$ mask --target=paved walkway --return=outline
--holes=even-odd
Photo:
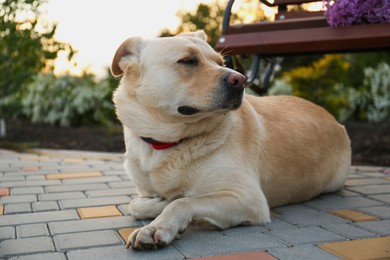
[[[124,240],[133,229],[147,223],[143,221],[137,221],[127,215],[127,205],[137,191],[122,168],[122,158],[121,154],[80,152],[74,151],[42,150],[43,155],[14,153],[2,150],[0,156],[0,259],[37,259],[42,260],[73,259],[186,259],[198,258],[219,260],[236,259],[338,259],[342,258],[357,259],[390,259],[390,168],[354,166],[344,189],[336,194],[323,195],[305,203],[281,207],[273,209],[272,223],[264,226],[237,227],[221,231],[190,229],[171,245],[158,251],[140,252],[125,249]]]

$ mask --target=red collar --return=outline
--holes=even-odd
[[[159,150],[164,150],[170,148],[179,144],[180,142],[181,141],[170,143],[166,143],[157,141],[151,138],[141,137],[141,139],[145,142],[149,144],[154,148],[152,149]]]

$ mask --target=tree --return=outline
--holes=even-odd
[[[32,80],[33,76],[45,69],[52,68],[53,62],[57,57],[58,52],[62,50],[69,50],[69,60],[73,56],[74,51],[70,45],[56,41],[53,37],[56,31],[56,24],[43,23],[40,19],[39,13],[46,0],[0,0],[1,7],[0,12],[0,118],[7,117],[11,111],[5,111],[9,106],[5,105],[7,97],[12,94],[17,92],[22,86],[27,84]]]

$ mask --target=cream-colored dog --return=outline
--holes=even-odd
[[[139,196],[131,201],[129,208],[130,214],[137,219],[155,218],[151,223],[134,231],[128,239],[127,246],[136,249],[155,249],[167,245],[194,220],[204,220],[220,228],[226,228],[242,224],[249,225],[263,224],[270,221],[270,207],[306,201],[323,192],[331,192],[342,188],[349,170],[351,153],[349,139],[345,130],[333,117],[322,108],[300,98],[286,96],[270,97],[255,97],[244,94],[246,77],[223,66],[223,58],[206,43],[206,36],[203,31],[147,41],[136,37],[127,39],[116,52],[111,68],[114,76],[122,76],[120,84],[114,95],[117,115],[123,124],[126,148],[125,167],[137,187]]]

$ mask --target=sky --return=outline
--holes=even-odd
[[[85,68],[100,77],[104,77],[107,67],[109,67],[113,56],[118,46],[126,39],[131,36],[141,36],[147,38],[153,38],[158,36],[161,30],[165,28],[175,29],[180,24],[176,14],[179,9],[194,10],[200,2],[208,3],[212,0],[94,0],[49,0],[46,8],[46,13],[43,14],[47,21],[58,23],[55,38],[62,42],[70,43],[74,49],[78,51],[74,61],[78,64],[78,68],[73,68],[67,63],[65,58],[66,54],[61,54],[56,64],[56,74],[67,72],[75,74],[79,73],[81,68]]]

